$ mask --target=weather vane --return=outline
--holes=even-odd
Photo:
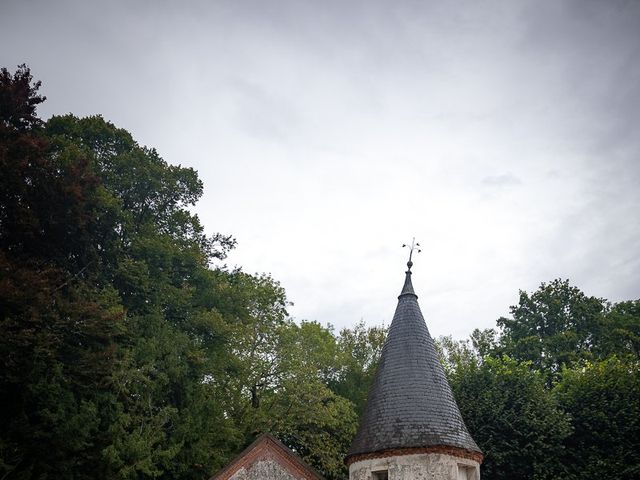
[[[411,245],[405,244],[402,245],[403,248],[406,247],[410,248],[409,262],[408,260],[407,264],[409,270],[410,270],[413,264],[412,259],[412,255],[415,249],[418,253],[421,252],[420,245],[420,244],[415,242],[415,237],[413,237]]]

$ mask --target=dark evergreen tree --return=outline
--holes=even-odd
[[[5,68],[0,71],[0,193],[0,391],[0,473],[9,478],[92,478],[100,472],[101,450],[108,442],[103,429],[109,424],[115,400],[109,389],[111,376],[118,367],[118,351],[114,343],[121,333],[123,314],[117,294],[111,286],[96,281],[98,249],[90,233],[97,229],[96,213],[99,208],[98,189],[99,181],[92,171],[88,159],[77,149],[58,152],[46,137],[34,108],[45,99],[37,94],[39,82],[33,84],[29,69],[21,65],[13,76]]]
[[[543,377],[538,373],[530,370],[528,366],[505,358],[485,358],[483,362],[466,361],[459,364],[454,370],[450,370],[450,382],[463,417],[471,434],[486,456],[482,465],[482,477],[489,479],[510,479],[555,480],[565,472],[561,461],[565,440],[570,433],[569,417],[559,407],[554,397],[545,389]]]
[[[623,358],[614,356],[603,361],[587,362],[580,367],[563,372],[562,379],[554,390],[562,408],[570,415],[573,432],[566,440],[566,449],[562,462],[566,467],[566,478],[573,480],[589,478],[632,480],[640,477],[640,363],[634,358]]]

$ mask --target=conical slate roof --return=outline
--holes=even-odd
[[[410,262],[405,281],[380,359],[374,382],[369,392],[367,403],[359,428],[347,456],[347,463],[353,456],[398,449],[430,447],[451,447],[481,453],[479,448],[468,432],[454,398],[418,304],[411,280]]]

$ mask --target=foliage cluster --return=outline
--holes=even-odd
[[[287,298],[280,284],[268,275],[252,275],[220,265],[235,242],[229,235],[207,235],[197,216],[190,210],[204,190],[194,170],[166,163],[155,150],[140,146],[129,133],[97,116],[79,119],[72,115],[56,116],[44,122],[36,116],[36,107],[43,101],[27,67],[21,65],[15,73],[0,70],[0,370],[0,477],[5,479],[50,478],[72,479],[207,478],[260,433],[271,431],[330,479],[344,476],[343,458],[353,434],[373,366],[371,352],[378,351],[383,334],[360,325],[337,334],[315,322],[294,323],[287,313]]]
[[[596,478],[636,479],[640,473],[640,343],[640,301],[627,301],[612,305],[604,299],[588,296],[564,279],[541,284],[539,289],[531,294],[521,291],[518,305],[511,306],[511,317],[497,319],[498,329],[475,330],[469,340],[457,341],[443,336],[438,342],[449,379],[470,432],[485,454],[483,478],[563,479]]]

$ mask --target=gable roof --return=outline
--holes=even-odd
[[[233,476],[236,472],[243,468],[250,469],[252,465],[260,461],[269,459],[274,460],[293,475],[296,479],[315,480],[325,480],[322,476],[306,463],[301,458],[272,435],[268,433],[264,433],[257,437],[255,441],[251,444],[237,456],[225,467],[210,478],[210,480],[227,480]]]
[[[410,263],[399,299],[398,304],[383,348],[373,384],[369,392],[366,407],[357,432],[345,460],[348,464],[356,456],[394,450],[439,447],[452,447],[481,455],[481,451],[468,432],[447,380],[419,306],[411,281]]]

